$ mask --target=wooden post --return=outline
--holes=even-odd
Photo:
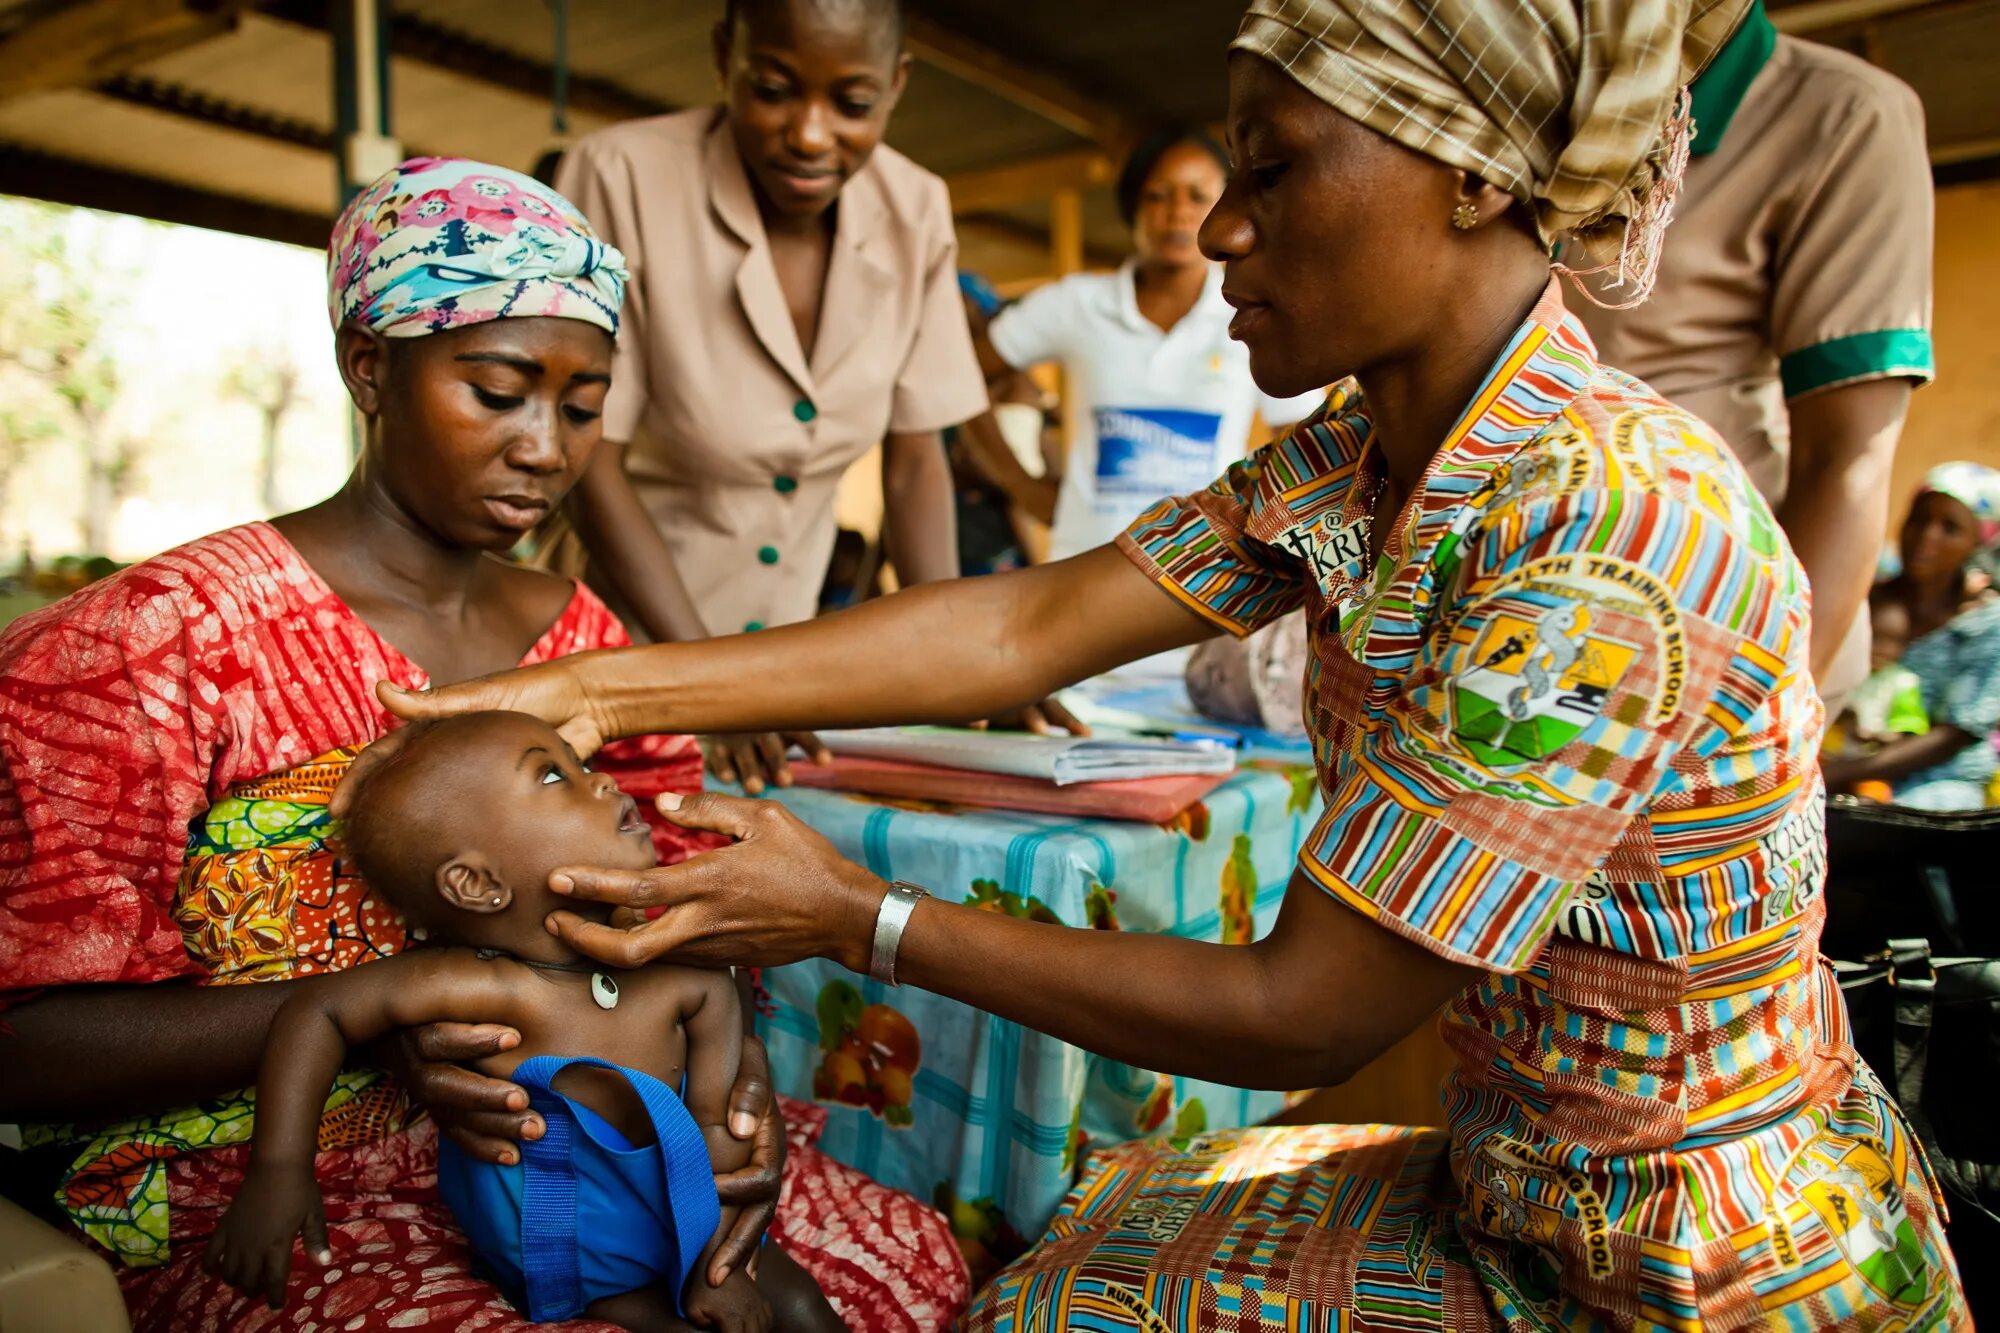
[[[336,209],[344,208],[358,193],[402,159],[401,147],[391,133],[387,0],[335,0],[330,9],[336,134]],[[366,424],[358,409],[349,413],[351,454],[358,459],[364,447]]]
[[[391,133],[387,0],[338,0],[333,4],[331,29],[334,67],[335,121],[337,129],[337,203],[343,207],[354,195],[401,160],[401,148]]]
[[[1084,263],[1083,201],[1081,191],[1073,187],[1058,189],[1050,198],[1050,236],[1053,272],[1059,277],[1080,271]]]
[[[1050,197],[1050,234],[1052,267],[1057,279],[1082,270],[1084,258],[1083,201],[1082,192],[1072,186],[1056,190]],[[1073,450],[1070,404],[1071,387],[1066,373],[1059,371],[1057,394],[1064,406],[1060,435],[1063,466],[1067,466]]]

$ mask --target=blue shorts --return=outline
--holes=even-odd
[[[720,1212],[706,1143],[677,1094],[649,1075],[592,1058],[538,1056],[522,1062],[512,1076],[548,1125],[543,1139],[522,1143],[522,1162],[510,1167],[473,1161],[447,1140],[439,1141],[439,1191],[501,1289],[536,1322],[575,1318],[594,1300],[655,1285],[669,1286],[677,1308],[688,1275],[718,1225]],[[551,1088],[554,1075],[573,1063],[608,1068],[624,1076],[643,1100],[658,1141],[636,1148],[602,1117]]]

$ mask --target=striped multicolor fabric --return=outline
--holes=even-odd
[[[1839,993],[1816,953],[1823,913],[1822,789],[1814,762],[1823,715],[1806,670],[1808,594],[1769,512],[1716,434],[1627,376],[1603,368],[1552,284],[1440,451],[1372,569],[1367,568],[1369,413],[1355,394],[1237,467],[1206,492],[1157,506],[1127,532],[1124,549],[1167,590],[1239,634],[1304,603],[1315,645],[1305,693],[1326,808],[1302,855],[1302,870],[1330,894],[1401,936],[1490,972],[1448,1006],[1443,1028],[1460,1061],[1447,1090],[1449,1157],[1416,1132],[1285,1130],[1198,1141],[1176,1156],[1123,1160],[1114,1199],[1088,1179],[1039,1248],[989,1290],[972,1314],[974,1329],[1154,1328],[1727,1327],[1777,1322],[1795,1330],[1968,1325],[1926,1170],[1891,1104],[1854,1054]]]

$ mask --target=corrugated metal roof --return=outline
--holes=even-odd
[[[108,84],[0,98],[0,149],[25,149],[94,170],[112,198],[145,197],[129,181],[156,181],[291,211],[299,229],[334,210],[332,61],[322,0],[269,0],[230,31],[143,62]],[[1075,122],[1041,113],[1007,89],[1008,71],[1058,86],[1086,108],[1104,108],[1127,124],[1216,121],[1224,108],[1226,45],[1241,9],[1227,0],[921,0],[921,23],[998,69],[965,71],[938,57],[917,62],[888,140],[919,162],[948,176],[1093,148]],[[555,45],[551,8],[531,0],[391,0],[400,36],[392,45],[391,114],[397,137],[411,151],[463,154],[527,170],[552,143],[547,76]],[[579,95],[569,117],[572,135],[606,124],[610,112],[705,103],[716,91],[709,36],[722,0],[570,0],[568,39],[572,76],[601,96]],[[2000,157],[2000,102],[1990,91],[2000,67],[2000,0],[1929,3],[1824,34],[1872,57],[1913,84],[1925,99],[1934,145]],[[1004,277],[1045,262],[1038,235],[1048,227],[1046,200],[1024,196],[965,226],[965,249]],[[1103,186],[1086,196],[1086,241],[1100,255],[1121,253],[1126,239]],[[65,0],[0,0],[0,40],[62,8]]]

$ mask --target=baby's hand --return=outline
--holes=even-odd
[[[232,1204],[211,1238],[204,1255],[204,1268],[247,1294],[263,1294],[273,1310],[283,1308],[294,1239],[303,1233],[308,1260],[322,1265],[331,1261],[322,1200],[309,1162],[301,1168],[261,1169],[253,1164]]]
[[[709,1286],[700,1270],[690,1277],[683,1302],[686,1321],[698,1327],[716,1329],[724,1333],[770,1333],[773,1321],[772,1311],[751,1277],[739,1267],[718,1287]]]

